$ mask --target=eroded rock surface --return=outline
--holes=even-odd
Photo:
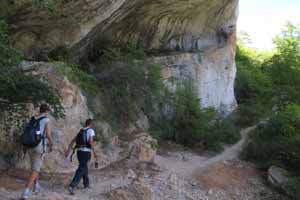
[[[33,54],[40,50],[60,46],[73,46],[78,43],[83,42],[78,46],[83,47],[92,43],[94,39],[103,37],[114,41],[131,42],[138,43],[148,49],[156,49],[189,50],[206,49],[207,47],[226,43],[229,37],[235,33],[237,14],[238,0],[189,0],[185,1],[175,0],[164,1],[160,0],[85,0],[65,1],[57,7],[54,14],[35,8],[28,0],[18,4],[18,9],[12,17],[12,21],[15,25],[17,45],[30,54]]]
[[[10,18],[14,28],[15,45],[31,58],[47,59],[47,52],[62,46],[71,48],[74,60],[87,59],[92,48],[101,48],[101,45],[110,44],[130,43],[141,46],[149,52],[157,54],[161,65],[173,68],[171,71],[175,73],[188,70],[191,74],[190,78],[195,78],[201,103],[205,107],[212,106],[225,112],[230,112],[236,107],[236,103],[233,90],[236,69],[234,60],[235,52],[235,44],[236,22],[238,14],[238,0],[170,0],[166,1],[162,0],[85,0],[65,1],[57,6],[54,13],[34,7],[30,0],[18,2],[16,11],[11,14]],[[160,56],[164,54],[169,54],[175,51],[178,56]],[[163,70],[168,74],[168,69]],[[173,61],[169,66],[169,60]],[[190,54],[186,52],[196,52]]]
[[[163,56],[153,58],[152,61],[161,65],[162,67],[162,76],[166,84],[172,90],[176,88],[174,84],[174,78],[178,80],[192,80],[195,84],[201,102],[199,103],[204,107],[213,107],[224,113],[231,113],[237,106],[234,93],[234,84],[236,72],[234,47],[229,45],[228,46],[221,48],[207,50],[200,53],[183,53],[175,55]]]

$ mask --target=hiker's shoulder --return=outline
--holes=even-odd
[[[40,121],[46,123],[50,122],[50,120],[48,116],[42,115],[36,115],[35,118],[37,120],[41,119],[40,120]]]
[[[92,137],[93,135],[94,137],[95,133],[94,129],[90,128],[89,127],[88,132]]]

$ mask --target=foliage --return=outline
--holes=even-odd
[[[235,122],[232,118],[232,116],[228,116],[228,117],[224,119],[224,117],[220,116],[211,124],[211,125],[208,132],[207,132],[205,140],[207,144],[208,149],[216,151],[222,151],[223,149],[223,145],[226,144],[233,144],[239,141],[241,137],[239,132],[239,128],[236,126]]]
[[[66,76],[71,82],[76,83],[79,85],[81,89],[87,93],[87,95],[95,96],[97,93],[98,89],[97,85],[96,78],[92,75],[80,68],[80,66],[73,64],[62,62],[55,62],[56,66],[60,73]]]
[[[267,168],[273,165],[279,166],[286,169],[290,172],[291,176],[296,177],[297,182],[293,183],[292,179],[288,187],[292,194],[296,194],[300,187],[299,181],[300,173],[300,105],[291,104],[286,106],[281,110],[273,114],[271,118],[265,123],[261,124],[254,132],[251,137],[249,142],[243,152],[243,157],[247,160],[254,161],[258,163],[261,167]]]
[[[194,87],[192,83],[189,82],[182,85],[178,85],[174,101],[174,130],[173,137],[176,142],[185,144],[186,145],[194,143],[196,141],[200,141],[205,133],[207,128],[209,117],[205,116],[210,114],[210,113],[200,109],[199,103],[200,101],[196,95]]]
[[[104,97],[103,102],[105,103],[107,110],[106,112],[112,121],[125,123],[131,121],[136,120],[138,113],[142,111],[146,113],[152,108],[154,100],[159,93],[162,86],[160,74],[160,66],[152,65],[146,63],[143,50],[134,48],[130,46],[125,46],[127,47],[117,48],[111,47],[104,49],[98,61],[97,70],[97,74],[98,84]]]
[[[32,0],[32,5],[36,8],[37,8],[41,10],[45,10],[49,12],[54,14],[54,13],[58,11],[58,7],[63,4],[65,0]]]
[[[286,65],[288,65],[292,67],[293,68],[298,68],[299,70],[300,56],[300,26],[288,22],[284,27],[282,31],[274,40],[274,41],[276,45],[277,54],[280,54],[282,58],[286,61]]]
[[[18,68],[18,64],[21,58],[20,54],[12,47],[9,36],[9,27],[4,21],[0,21],[0,84],[0,111],[7,111],[12,110],[17,105],[28,103],[32,103],[36,105],[42,102],[48,102],[53,108],[55,117],[62,117],[64,111],[60,101],[59,95],[49,86],[44,82],[35,77],[24,75],[20,69]]]
[[[277,49],[272,55],[260,60],[255,55],[245,51],[238,51],[237,53],[243,53],[242,56],[237,56],[238,73],[236,85],[236,90],[238,99],[242,104],[240,109],[244,112],[243,118],[253,118],[256,112],[263,113],[256,116],[260,118],[263,116],[268,118],[265,122],[259,125],[252,135],[249,142],[243,152],[243,157],[248,160],[254,161],[264,168],[268,168],[272,165],[277,165],[289,171],[291,178],[286,188],[289,194],[295,197],[299,197],[300,181],[299,183],[300,171],[300,96],[299,90],[300,88],[300,26],[287,23],[280,34],[274,40]],[[241,97],[248,97],[245,99],[252,99],[252,101],[245,100]],[[242,66],[247,66],[246,70]]]
[[[178,143],[188,146],[194,146],[200,144],[205,144],[208,149],[216,151],[222,150],[224,144],[231,144],[237,142],[240,136],[237,129],[229,118],[225,119],[217,114],[217,112],[211,108],[204,109],[199,106],[200,101],[195,91],[193,83],[189,81],[185,81],[182,83],[178,83],[177,88],[175,93],[167,93],[167,95],[170,98],[167,104],[162,104],[159,109],[161,113],[156,119],[152,119],[151,128],[151,132],[156,138],[160,139],[173,140]]]
[[[126,44],[115,43],[111,41],[108,39],[98,39],[90,49],[88,53],[88,60],[94,63],[108,65],[119,61],[124,62],[124,61],[129,62],[131,62],[135,60],[139,60],[140,61],[145,60],[146,56],[144,49],[135,45],[130,43]]]
[[[257,102],[251,103],[247,102],[238,105],[238,109],[235,111],[234,116],[234,120],[237,125],[241,127],[245,127],[249,126],[254,125],[260,121],[263,117],[267,117],[270,113],[268,109],[269,108],[267,108],[259,102]]]
[[[0,70],[1,74],[5,73],[9,73],[13,71],[11,70],[15,70],[15,68],[21,58],[21,56],[17,51],[17,50],[13,48],[9,38],[9,27],[7,23],[5,21],[1,20],[0,21]]]
[[[66,47],[64,46],[60,46],[52,50],[48,53],[48,57],[50,60],[57,61],[68,62],[70,60],[71,56],[70,50]]]
[[[274,90],[276,97],[273,102],[279,106],[284,105],[290,103],[295,103],[300,104],[300,93],[298,92],[300,88],[300,26],[293,25],[288,23],[284,28],[281,34],[277,36],[274,41],[276,45],[276,51],[275,55],[264,63],[264,67],[269,73],[274,85]]]
[[[25,76],[22,74],[17,74],[13,76],[4,76],[0,75],[0,99],[6,100],[1,107],[2,109],[6,109],[15,104],[34,103],[32,104],[37,105],[41,102],[46,102],[51,105],[54,112],[55,117],[64,117],[64,110],[60,102],[60,98],[57,94],[57,92],[50,87],[45,83],[34,77],[30,76]]]
[[[260,162],[265,167],[275,164],[294,170],[299,170],[300,158],[300,106],[292,104],[287,106],[282,110],[278,112],[273,114],[269,121],[260,125],[253,134],[250,141],[245,150],[244,155],[246,159]]]
[[[246,47],[241,43],[237,47],[236,64],[237,62],[237,74],[235,84],[235,92],[237,100],[239,105],[237,113],[237,123],[241,126],[246,126],[251,125],[255,123],[267,115],[272,106],[273,84],[272,80],[268,73],[261,67],[265,59],[270,58],[264,54],[262,55],[254,50]]]
[[[250,66],[246,66],[240,65],[238,67],[239,72],[236,78],[236,84],[235,88],[236,96],[238,100],[239,103],[243,103],[247,102],[252,103],[259,101],[263,101],[265,99],[270,99],[270,98],[272,94],[272,83],[270,77],[265,73],[261,69]]]
[[[56,65],[55,65],[59,72],[65,76],[72,82],[78,84],[83,91],[84,91],[86,96],[88,96],[88,101],[94,97],[97,93],[99,89],[95,76],[88,72],[87,69],[77,64],[74,64],[71,59],[71,54],[70,49],[64,46],[59,46],[48,53],[48,58],[53,61]],[[92,105],[89,105],[92,110]],[[89,104],[92,102],[88,102]]]
[[[300,176],[298,177],[294,177],[290,178],[288,183],[286,187],[287,193],[291,196],[296,198],[300,196]]]

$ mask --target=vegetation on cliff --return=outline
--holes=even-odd
[[[150,132],[159,140],[172,140],[180,144],[190,147],[197,145],[217,151],[222,150],[224,144],[231,144],[236,142],[240,138],[238,130],[233,123],[231,119],[224,119],[219,115],[217,111],[211,108],[207,109],[201,108],[199,104],[200,100],[196,92],[193,81],[184,80],[186,81],[173,80],[177,88],[175,92],[166,87],[161,77],[160,66],[149,63],[146,52],[142,49],[129,44],[125,45],[117,45],[113,46],[105,41],[99,41],[91,50],[88,56],[88,60],[93,62],[94,69],[99,87],[99,93],[105,106],[102,119],[107,120],[111,123],[122,125],[137,120],[141,111],[148,117],[150,124]]]
[[[93,65],[95,65],[95,71],[99,88],[103,103],[107,109],[104,109],[104,116],[114,123],[123,124],[137,120],[140,112],[149,113],[149,111],[153,109],[155,99],[158,97],[162,85],[162,81],[160,75],[160,67],[147,62],[146,59],[146,55],[143,49],[134,47],[129,44],[128,45],[112,46],[105,46],[94,48],[89,57],[90,61],[93,61]]]
[[[232,144],[238,141],[240,137],[238,129],[235,125],[231,117],[224,118],[214,108],[201,108],[199,104],[200,101],[195,91],[194,82],[185,80],[177,83],[175,94],[167,91],[164,97],[165,101],[162,103],[157,111],[159,114],[157,118],[152,118],[152,123],[151,132],[159,139],[172,140],[177,143],[182,144],[188,147],[193,147],[197,146],[206,149],[217,151],[221,151],[224,144]]]
[[[13,111],[17,107],[23,105],[27,103],[32,103],[36,105],[42,102],[46,102],[50,104],[54,112],[54,116],[59,117],[63,117],[64,113],[64,110],[60,101],[59,94],[51,87],[45,82],[35,77],[29,75],[25,75],[19,65],[22,57],[20,53],[12,47],[11,41],[9,37],[9,27],[5,21],[1,20],[0,23],[0,73],[0,111]]]

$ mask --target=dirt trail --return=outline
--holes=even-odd
[[[163,155],[157,155],[154,163],[141,162],[133,164],[131,160],[125,159],[111,164],[104,168],[90,171],[92,190],[86,191],[81,188],[78,189],[75,196],[70,196],[66,190],[72,174],[57,174],[51,175],[43,174],[41,182],[43,189],[41,193],[32,196],[31,200],[139,200],[168,200],[172,199],[183,200],[217,200],[240,199],[256,200],[259,199],[268,199],[265,197],[272,197],[272,199],[283,199],[264,185],[264,181],[261,179],[262,175],[252,164],[237,160],[249,133],[256,127],[254,126],[241,130],[241,140],[236,144],[226,148],[224,152],[215,156],[200,156],[189,151],[181,150],[171,151]],[[15,200],[19,199],[28,172],[12,170],[0,173],[0,200]]]
[[[250,132],[256,128],[256,126],[252,126],[244,129],[240,132],[241,136],[241,140],[237,143],[231,146],[225,148],[225,150],[220,154],[214,157],[200,156],[189,152],[185,152],[181,153],[182,159],[178,159],[178,155],[174,157],[159,155],[156,156],[155,163],[171,172],[179,175],[188,179],[193,177],[194,173],[202,169],[207,169],[212,165],[222,161],[232,160],[237,159],[239,155],[242,150],[243,145],[247,139]]]

